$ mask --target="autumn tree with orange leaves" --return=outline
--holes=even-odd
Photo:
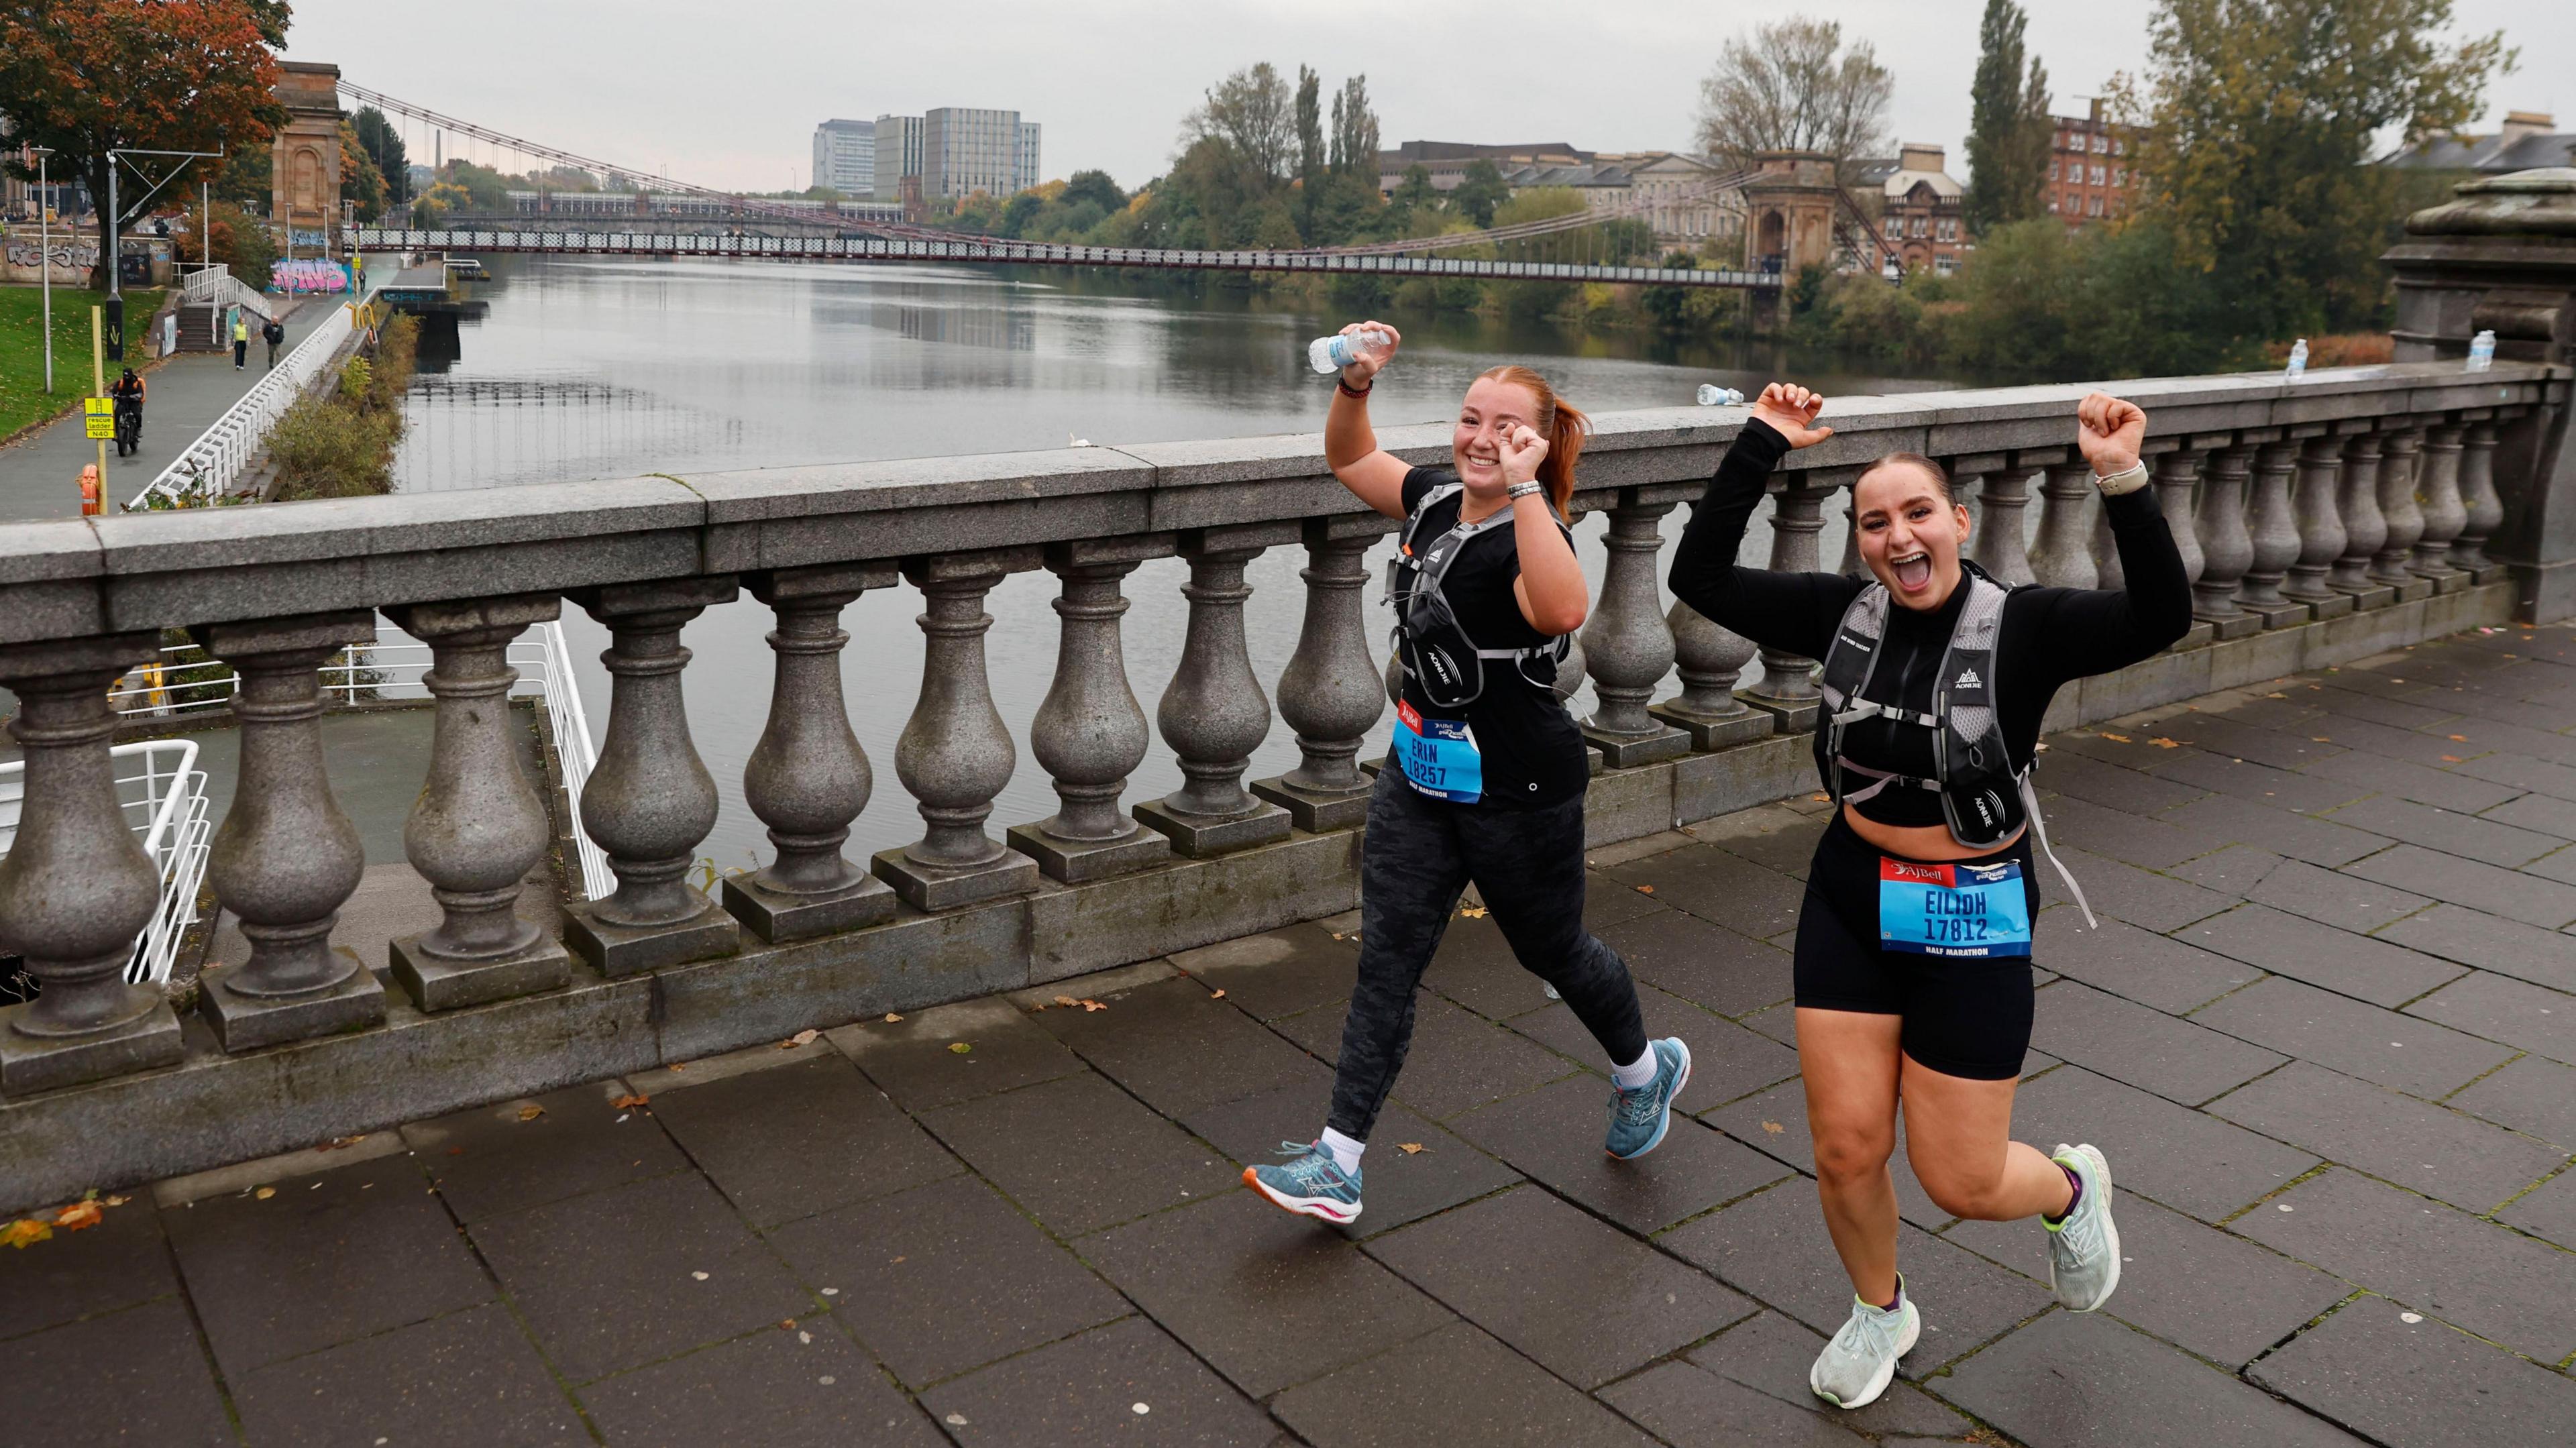
[[[282,42],[288,9],[277,0],[23,0],[0,6],[0,112],[15,143],[51,148],[50,172],[81,176],[98,205],[106,202],[110,148],[215,152],[267,141],[286,120],[272,93],[280,71],[271,47]],[[90,284],[103,289],[108,258],[103,255]],[[128,208],[141,187],[121,187]]]

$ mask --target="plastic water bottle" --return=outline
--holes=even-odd
[[[1702,406],[1728,406],[1741,405],[1744,401],[1744,396],[1739,390],[1703,383],[1696,390],[1697,403]]]
[[[2465,368],[2467,372],[2483,372],[2490,369],[2495,349],[2495,333],[2490,329],[2479,331],[2473,338],[2468,350]]]
[[[2286,370],[2286,376],[2293,380],[2300,378],[2304,373],[2309,353],[2308,343],[2304,337],[2296,340],[2289,354]]]
[[[1384,333],[1371,328],[1350,334],[1337,334],[1314,339],[1309,346],[1309,363],[1318,374],[1331,374],[1365,357],[1374,358],[1384,353],[1391,339]]]

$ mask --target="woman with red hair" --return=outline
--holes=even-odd
[[[1343,329],[1354,341],[1325,427],[1325,461],[1357,498],[1405,524],[1392,584],[1403,680],[1392,749],[1372,794],[1363,842],[1361,948],[1328,1121],[1315,1142],[1283,1144],[1286,1163],[1247,1168],[1244,1180],[1283,1209],[1346,1224],[1361,1212],[1361,1152],[1404,1058],[1413,1024],[1415,989],[1470,881],[1522,965],[1547,981],[1606,1050],[1613,1077],[1606,1151],[1627,1160],[1660,1145],[1691,1060],[1680,1039],[1646,1040],[1634,985],[1622,960],[1583,927],[1586,742],[1553,691],[1557,666],[1588,610],[1588,588],[1573,549],[1566,514],[1588,421],[1531,369],[1506,365],[1478,375],[1461,401],[1448,468],[1413,467],[1378,448],[1365,410],[1372,380],[1401,343],[1396,329],[1372,320]]]

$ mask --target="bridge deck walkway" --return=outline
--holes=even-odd
[[[234,371],[229,352],[181,352],[142,371],[148,390],[140,448],[134,456],[119,457],[109,448],[106,495],[111,506],[129,500],[192,444],[263,376],[267,350],[254,334],[246,369]],[[73,412],[0,452],[0,523],[78,516],[80,468],[96,461],[96,443],[85,437],[81,414]],[[315,326],[337,313],[340,299],[319,297],[296,304],[284,319],[287,336],[277,351],[281,361]],[[90,374],[88,357],[57,356],[57,383],[72,393],[86,393]],[[138,333],[129,356],[152,344]]]
[[[2576,1173],[2576,734],[2576,630],[2497,629],[2053,737],[2043,769],[2056,838],[2106,919],[2097,936],[2062,902],[2041,917],[2037,1029],[2017,1121],[2024,1140],[2099,1142],[2117,1174],[2127,1276],[2104,1314],[2077,1317],[2051,1305],[2039,1226],[1952,1221],[1897,1163],[1906,1270],[1929,1328],[1886,1401],[1845,1417],[1813,1403],[1802,1373],[1849,1300],[1818,1219],[1794,1052],[1787,946],[1822,805],[1804,796],[1597,854],[1591,920],[1643,981],[1649,1028],[1687,1038],[1699,1063],[1670,1140],[1642,1162],[1612,1163],[1596,1147],[1607,1089],[1595,1047],[1512,961],[1479,909],[1463,908],[1426,983],[1412,1058],[1367,1161],[1368,1211],[1347,1234],[1275,1212],[1237,1185],[1239,1166],[1318,1129],[1354,966],[1354,918],[1321,921],[1018,995],[963,1002],[129,1191],[98,1226],[0,1254],[0,1334],[21,1441],[1064,1444],[1120,1435],[1186,1443],[1824,1443],[1878,1439],[2217,1444],[2509,1441],[2576,1415]]]

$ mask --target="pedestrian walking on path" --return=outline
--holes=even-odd
[[[237,371],[245,369],[249,334],[249,329],[245,313],[236,308],[232,333],[234,366]]]
[[[1765,389],[1694,511],[1669,574],[1675,596],[1707,617],[1769,649],[1823,661],[1816,763],[1837,808],[1812,858],[1794,951],[1795,1024],[1825,1223],[1857,1293],[1848,1320],[1813,1365],[1810,1389],[1846,1409],[1876,1400],[1922,1328],[1898,1268],[1898,1205],[1888,1167],[1901,1103],[1911,1166],[1936,1204],[1957,1217],[1998,1222],[2040,1215],[2050,1235],[2052,1283],[2059,1302],[2075,1312],[2098,1309],[2119,1283],[2121,1260],[2105,1154],[2089,1143],[2043,1152],[2010,1139],[2011,1110],[2034,1019],[2031,932],[2039,904],[2031,837],[2049,851],[2030,776],[2041,721],[2058,687],[2152,657],[2190,626],[2188,577],[2139,459],[2146,417],[2137,406],[2096,391],[2077,406],[2077,445],[2092,468],[2126,581],[2125,591],[2001,585],[1961,555],[1972,525],[1938,462],[1910,452],[1883,456],[1854,481],[1852,510],[1867,577],[1763,571],[1734,563],[1747,521],[1778,461],[1832,434],[1815,423],[1825,399],[1804,388],[1776,383]],[[2080,886],[2065,878],[2090,923]]]
[[[273,371],[277,361],[278,348],[285,339],[285,329],[282,323],[273,317],[265,321],[260,334],[267,347],[267,370]]]
[[[1691,1057],[1680,1039],[1646,1040],[1635,986],[1621,958],[1584,928],[1587,745],[1551,686],[1590,596],[1564,518],[1589,421],[1530,369],[1510,365],[1483,372],[1469,387],[1455,423],[1450,467],[1412,467],[1378,448],[1365,408],[1374,377],[1401,344],[1396,329],[1371,320],[1345,329],[1347,361],[1325,427],[1325,457],[1338,479],[1366,504],[1405,523],[1391,589],[1404,677],[1392,750],[1374,785],[1363,836],[1361,945],[1327,1124],[1313,1143],[1282,1145],[1288,1162],[1246,1169],[1245,1181],[1284,1209],[1344,1224],[1360,1215],[1364,1144],[1408,1052],[1417,986],[1467,885],[1471,882],[1521,964],[1552,985],[1604,1049],[1614,1072],[1605,1149],[1617,1159],[1641,1157],[1663,1141],[1673,1100],[1688,1081]]]

